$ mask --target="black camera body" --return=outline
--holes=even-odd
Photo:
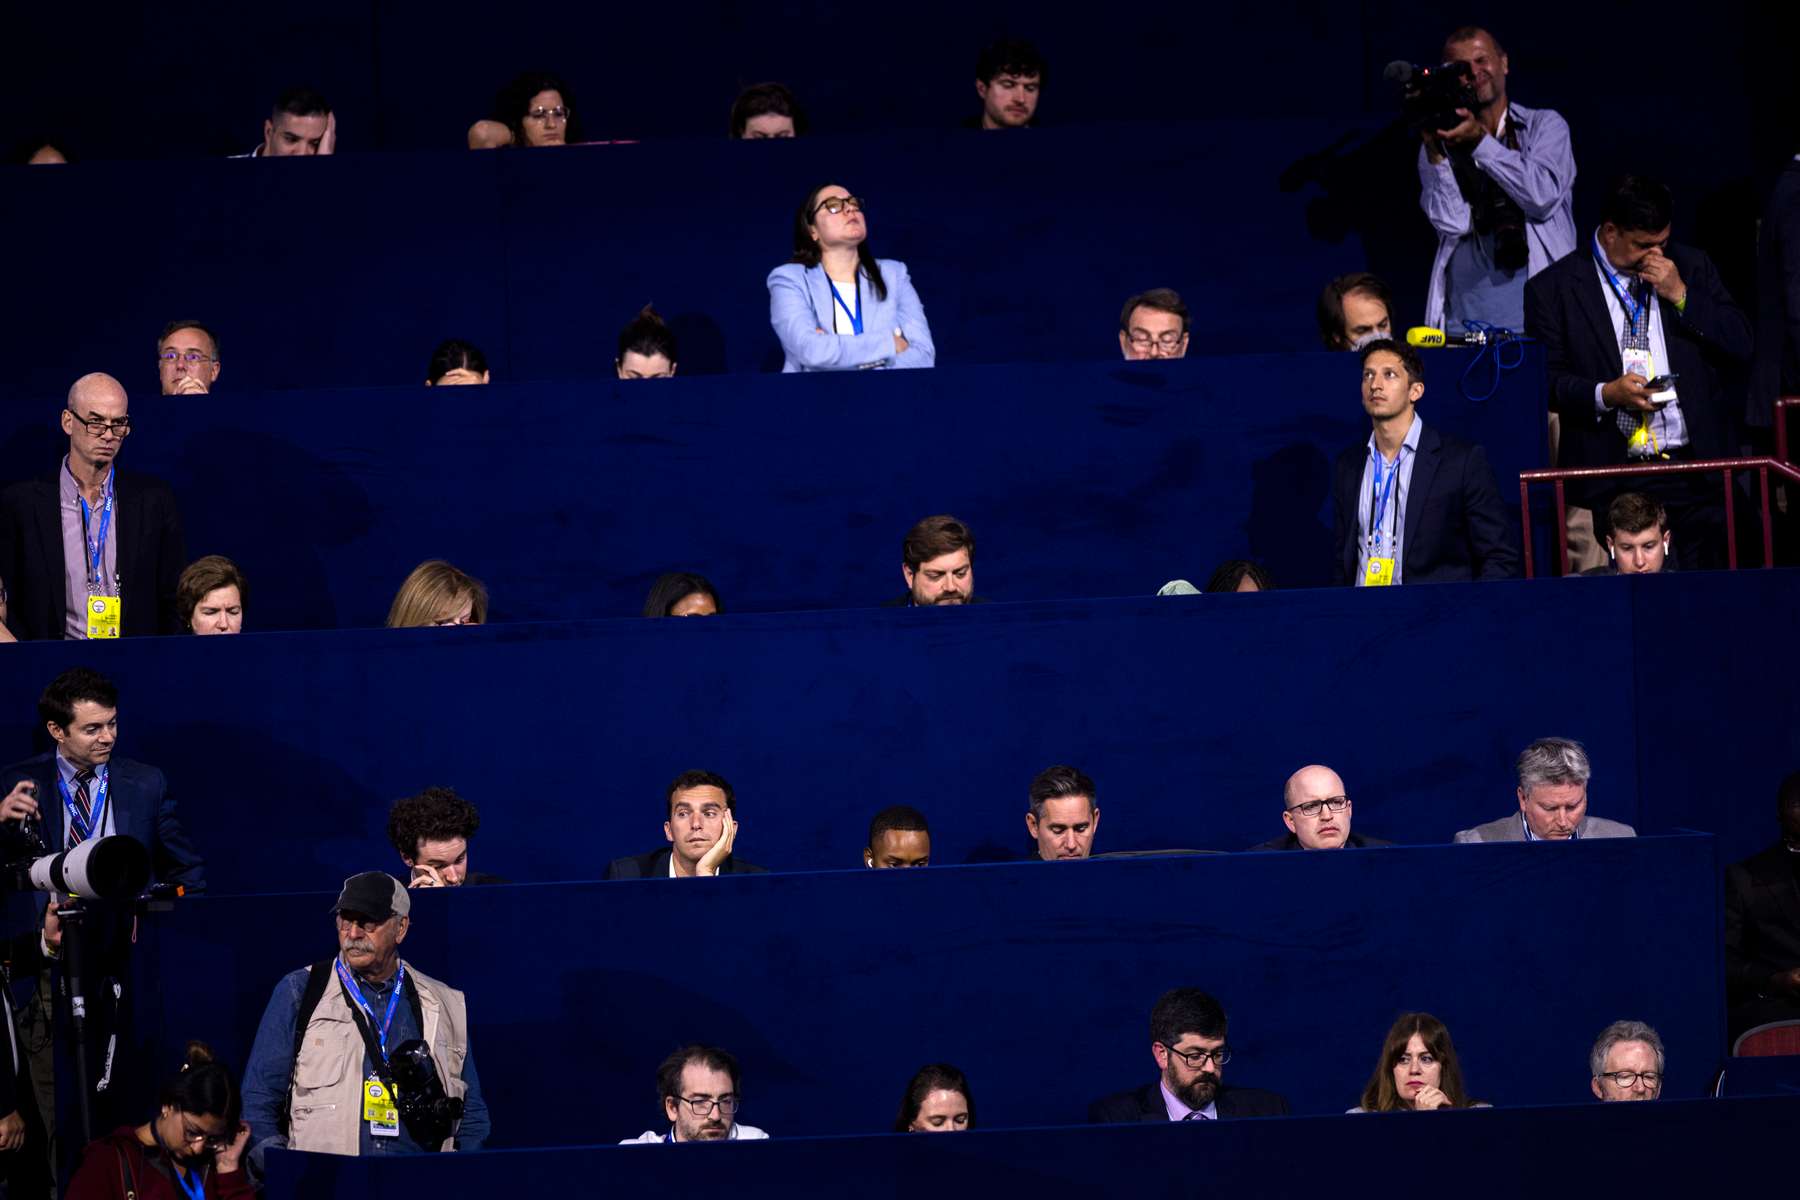
[[[1390,63],[1383,73],[1386,79],[1401,86],[1403,115],[1410,128],[1420,132],[1432,132],[1453,128],[1465,119],[1457,114],[1457,109],[1476,110],[1477,102],[1472,70],[1466,62],[1447,63],[1439,67],[1418,66],[1401,60]]]
[[[429,1047],[422,1039],[412,1039],[397,1046],[387,1060],[393,1077],[396,1107],[412,1138],[428,1152],[436,1152],[453,1133],[464,1112],[464,1101],[448,1095],[438,1075]]]

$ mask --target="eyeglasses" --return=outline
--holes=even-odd
[[[702,1117],[710,1115],[716,1109],[723,1115],[730,1116],[735,1114],[740,1106],[740,1098],[733,1094],[727,1094],[716,1099],[705,1097],[690,1098],[678,1096],[674,1097],[679,1103],[685,1103],[690,1106],[695,1116]]]
[[[232,1144],[229,1137],[211,1135],[202,1130],[196,1129],[184,1114],[182,1115],[183,1141],[188,1144],[202,1143],[205,1149],[217,1153],[225,1150]]]
[[[1169,1054],[1183,1060],[1191,1069],[1200,1070],[1210,1061],[1218,1066],[1226,1065],[1232,1057],[1229,1047],[1222,1045],[1214,1049],[1200,1049],[1189,1051],[1180,1050],[1159,1042]]]
[[[539,107],[529,110],[526,114],[527,118],[538,122],[565,121],[569,114],[569,108],[560,105],[549,108]]]
[[[1604,1073],[1600,1077],[1610,1079],[1622,1090],[1629,1089],[1641,1080],[1647,1090],[1656,1090],[1660,1084],[1661,1077],[1659,1072],[1643,1072],[1623,1070]]]
[[[1286,811],[1292,813],[1298,813],[1309,819],[1320,817],[1322,811],[1327,810],[1334,814],[1341,813],[1351,804],[1348,796],[1336,796],[1306,802],[1290,807]]]
[[[183,352],[169,350],[158,354],[159,361],[164,364],[172,366],[179,362],[184,362],[191,367],[201,363],[218,361],[215,357],[204,354],[196,350],[190,350]]]
[[[129,417],[112,420],[83,417],[71,409],[66,409],[75,420],[86,428],[90,435],[103,438],[109,432],[122,439],[129,434],[131,423]]]
[[[833,196],[818,203],[813,211],[815,216],[821,209],[833,215],[839,215],[847,209],[851,211],[862,212],[865,204],[861,198],[852,196],[838,197]]]
[[[1147,348],[1153,343],[1164,349],[1175,349],[1187,334],[1176,331],[1167,331],[1154,337],[1145,330],[1130,331],[1127,338],[1133,346],[1142,349]]]

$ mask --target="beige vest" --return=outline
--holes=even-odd
[[[308,1024],[305,1039],[294,1069],[290,1100],[289,1146],[294,1149],[354,1156],[359,1153],[365,1044],[353,1020],[350,1006],[334,973]],[[424,1040],[431,1050],[436,1069],[449,1097],[464,1098],[467,1089],[461,1075],[467,1048],[466,1004],[463,994],[405,964],[419,995]],[[448,1138],[440,1150],[454,1149]]]

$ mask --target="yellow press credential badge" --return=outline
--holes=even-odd
[[[122,609],[119,596],[90,595],[87,602],[87,635],[89,639],[115,639],[120,637]]]
[[[370,1134],[377,1136],[399,1136],[399,1114],[392,1095],[380,1079],[372,1076],[365,1081],[363,1108],[363,1116],[370,1124]]]
[[[1395,559],[1391,557],[1370,557],[1367,561],[1363,583],[1364,587],[1381,587],[1392,586],[1394,582]]]

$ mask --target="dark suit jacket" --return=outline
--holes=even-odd
[[[1800,394],[1800,162],[1790,160],[1774,187],[1761,224],[1758,246],[1755,352],[1748,393],[1747,418],[1752,425],[1767,427],[1772,423],[1773,401],[1777,396]]]
[[[154,881],[182,885],[191,893],[205,890],[204,860],[190,842],[179,821],[162,772],[157,768],[116,756],[109,763],[108,807],[117,833],[135,838],[149,850]],[[35,780],[45,842],[52,848],[61,848],[65,837],[65,814],[58,787],[53,751],[0,769],[0,796],[22,779]],[[19,833],[15,822],[0,826],[0,841],[15,843]]]
[[[1778,843],[1754,856],[1729,867],[1726,874],[1725,907],[1725,945],[1728,995],[1732,1003],[1740,1003],[1767,992],[1768,977],[1779,971],[1800,967],[1800,887],[1794,866],[1797,856]]]
[[[1165,1122],[1169,1120],[1159,1083],[1153,1082],[1139,1088],[1110,1095],[1091,1103],[1088,1114],[1089,1123]],[[1289,1109],[1286,1099],[1275,1093],[1259,1089],[1235,1087],[1221,1084],[1215,1099],[1219,1119],[1288,1115]]]
[[[1551,409],[1561,415],[1559,465],[1566,467],[1618,465],[1627,461],[1627,441],[1611,411],[1597,416],[1594,399],[1595,386],[1621,376],[1623,361],[1589,239],[1529,282],[1526,291],[1526,332],[1545,345]],[[1729,452],[1727,419],[1718,368],[1749,360],[1752,334],[1748,320],[1725,289],[1711,260],[1702,251],[1671,243],[1663,249],[1688,287],[1685,315],[1659,296],[1657,300],[1670,362],[1655,364],[1658,371],[1679,373],[1678,398],[1695,457],[1719,457]],[[1588,503],[1616,489],[1570,482],[1570,494]]]
[[[181,522],[172,492],[160,479],[120,471],[116,481],[117,508],[108,539],[115,539],[125,636],[146,636],[178,632],[180,623],[175,607],[176,582],[186,563]],[[0,575],[10,595],[8,627],[18,639],[61,639],[65,628],[66,590],[60,508],[60,464],[54,472],[9,486],[0,495]]]
[[[644,854],[616,859],[606,869],[604,880],[616,880],[647,878],[667,878],[672,850],[667,846]],[[719,874],[740,874],[765,873],[765,869],[734,857],[726,858],[719,870]]]
[[[1285,835],[1252,847],[1252,851],[1293,851],[1302,849],[1296,835],[1290,832]],[[1346,848],[1385,847],[1395,845],[1392,842],[1359,834],[1353,831],[1346,840]]]
[[[1522,573],[1516,533],[1502,506],[1492,470],[1481,448],[1439,432],[1428,422],[1422,426],[1410,486],[1403,497],[1402,529],[1404,545],[1400,574],[1402,584],[1518,577]],[[1366,440],[1343,451],[1337,459],[1333,489],[1334,537],[1338,549],[1333,574],[1335,584],[1354,584],[1358,562],[1358,512],[1362,474],[1369,458]]]

